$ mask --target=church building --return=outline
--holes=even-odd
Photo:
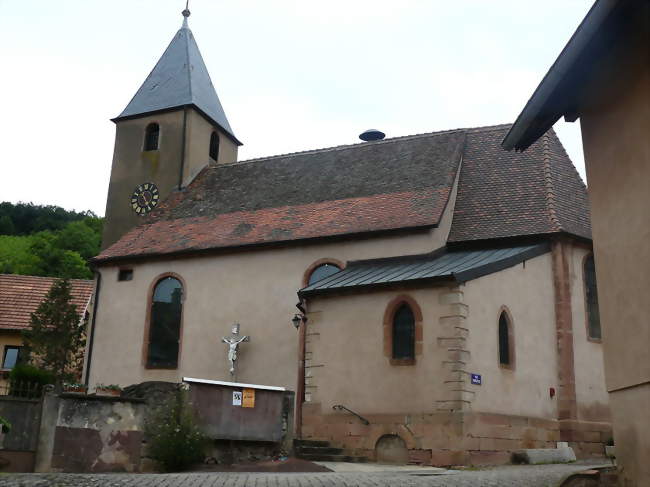
[[[466,128],[388,138],[376,130],[364,132],[360,143],[241,161],[236,158],[240,142],[229,124],[187,22],[188,10],[182,26],[140,89],[115,121],[116,139],[107,205],[103,250],[93,261],[98,277],[94,316],[90,326],[85,382],[128,385],[145,381],[181,381],[183,377],[230,381],[229,347],[221,342],[236,322],[250,339],[237,347],[236,382],[285,387],[296,391],[296,437],[324,440],[351,453],[381,460],[396,453],[405,461],[439,465],[506,463],[514,449],[555,447],[557,441],[569,441],[579,457],[600,454],[610,434],[608,399],[605,384],[587,190],[552,128],[524,153],[507,153],[500,146],[511,125]]]

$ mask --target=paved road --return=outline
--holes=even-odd
[[[585,464],[562,464],[558,465],[524,466],[508,466],[479,470],[449,472],[442,475],[424,471],[418,473],[404,472],[360,473],[306,473],[280,474],[258,473],[197,473],[173,474],[0,474],[0,486],[13,487],[43,487],[47,486],[64,487],[253,487],[416,487],[424,486],[433,487],[441,486],[448,487],[554,487],[567,474],[588,468]]]

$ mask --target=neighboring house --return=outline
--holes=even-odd
[[[599,0],[593,6],[534,93],[503,142],[504,148],[530,152],[546,131],[562,116],[570,122],[580,119],[591,206],[596,270],[598,281],[607,385],[612,410],[617,459],[622,472],[621,485],[650,486],[650,254],[650,3],[646,0]]]
[[[402,459],[437,464],[506,462],[515,448],[555,446],[561,434],[570,434],[579,456],[601,453],[609,431],[609,412],[604,380],[586,188],[552,130],[524,154],[507,153],[499,146],[510,125],[461,129],[380,140],[383,134],[371,133],[369,142],[237,162],[237,145],[186,21],[116,124],[116,141],[106,215],[105,249],[94,260],[99,281],[84,380],[125,385],[151,380],[180,381],[185,376],[229,381],[228,349],[221,341],[236,321],[251,339],[239,347],[236,377],[238,381],[296,388],[298,436],[321,439],[380,459],[397,444]],[[332,409],[340,404],[371,420],[369,427],[347,412]]]
[[[0,380],[0,385],[4,384],[10,371],[16,364],[20,356],[20,352],[23,344],[21,334],[23,330],[29,329],[32,311],[33,313],[45,298],[56,278],[5,274],[0,274],[0,353],[2,353],[2,364]],[[71,279],[72,302],[76,308],[82,320],[85,316],[92,296],[94,284],[92,280]]]

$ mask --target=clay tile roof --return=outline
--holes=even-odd
[[[47,294],[56,278],[2,274],[0,274],[0,329],[20,330],[29,328],[31,313],[35,311]],[[82,315],[86,310],[94,288],[93,280],[70,279],[71,286],[72,302],[76,307],[78,313]]]
[[[591,235],[587,189],[565,151],[554,131],[550,130],[524,153],[507,152],[499,144],[509,129],[510,124],[488,128],[468,130],[452,227],[448,241],[454,242],[557,233],[562,232],[589,239]]]
[[[446,206],[460,162],[465,138],[464,132],[455,130],[297,153],[210,167],[203,170],[187,189],[174,193],[141,225],[128,233],[99,256],[98,261],[114,258],[164,254],[360,233],[437,225]]]
[[[437,225],[447,204],[458,168],[461,170],[449,242],[461,242],[564,232],[584,238],[591,238],[586,188],[554,132],[550,131],[523,154],[504,151],[499,144],[509,129],[508,125],[452,130],[278,156],[208,167],[185,189],[174,193],[149,217],[94,259],[98,263],[122,259],[195,252],[205,250],[393,230],[433,227]]]

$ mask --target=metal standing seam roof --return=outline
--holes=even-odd
[[[307,296],[329,291],[338,291],[346,289],[428,280],[464,282],[499,271],[548,252],[550,248],[548,242],[509,247],[452,251],[448,250],[436,251],[430,254],[415,256],[405,256],[392,258],[351,262],[346,268],[299,291],[299,296]]]
[[[194,37],[185,19],[181,28],[176,34],[163,54],[149,75],[123,111],[114,121],[131,118],[145,114],[184,106],[193,105],[221,128],[237,143],[241,145],[233,133],[219,99]]]

